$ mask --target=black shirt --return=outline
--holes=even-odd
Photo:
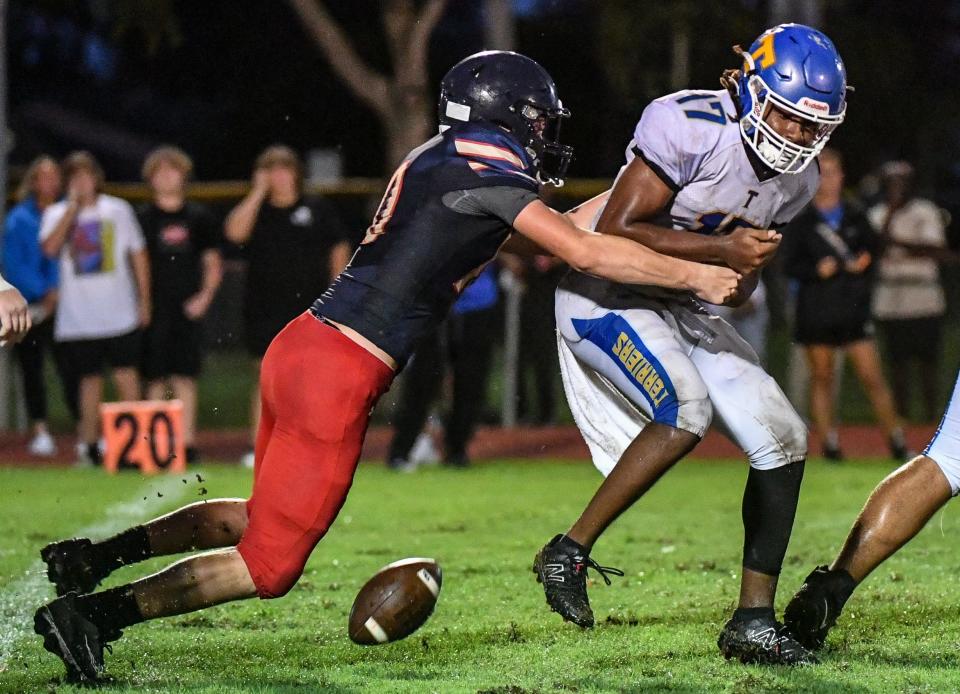
[[[393,175],[366,237],[346,269],[314,305],[313,312],[355,329],[403,366],[420,337],[429,332],[444,318],[462,288],[493,259],[512,231],[512,225],[519,212],[537,198],[539,186],[532,174],[529,154],[504,131],[474,123],[455,126],[413,151]]]
[[[150,259],[153,302],[159,305],[169,303],[180,304],[202,288],[202,255],[206,250],[220,248],[221,235],[212,215],[206,207],[188,200],[180,210],[173,212],[164,211],[152,203],[145,204],[138,210],[138,218],[144,234]]]
[[[870,307],[875,265],[878,258],[879,239],[860,209],[853,205],[846,204],[838,227],[834,230],[812,203],[783,230],[783,245],[781,249],[784,272],[789,277],[797,281],[796,332],[803,342],[818,341],[808,337],[863,327],[870,319]],[[864,273],[854,274],[844,269],[844,263],[854,259],[863,251],[871,253],[873,262]],[[837,261],[838,271],[828,279],[819,278],[816,265],[825,257],[832,257]]]
[[[336,244],[347,239],[347,234],[339,216],[330,202],[319,198],[301,199],[288,207],[275,207],[265,200],[260,207],[250,239],[245,245],[248,261],[244,309],[249,328],[256,330],[261,327],[274,334],[288,322],[310,307],[313,300],[326,289],[330,281],[330,252]]]

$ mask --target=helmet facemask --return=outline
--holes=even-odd
[[[741,115],[740,127],[744,140],[766,165],[778,173],[799,174],[821,153],[832,133],[844,120],[846,106],[840,113],[831,115],[827,104],[804,97],[802,105],[795,104],[775,93],[755,71],[752,56],[748,53],[742,52],[747,64],[746,89],[749,93],[741,96],[741,100],[750,104],[749,110]],[[812,143],[806,146],[794,143],[778,133],[766,120],[773,107],[790,115],[797,116],[816,125],[816,133]]]
[[[526,135],[523,145],[533,160],[537,170],[537,181],[561,188],[568,168],[573,158],[573,147],[559,143],[559,139],[562,120],[570,117],[570,111],[560,104],[555,108],[545,109],[532,103],[522,103],[515,107],[526,130]]]

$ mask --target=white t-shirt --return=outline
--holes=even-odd
[[[873,313],[880,320],[908,319],[941,316],[946,310],[945,296],[940,281],[938,264],[935,259],[915,256],[902,247],[892,246],[883,255],[878,264],[878,275],[873,297]],[[914,197],[894,213],[887,230],[893,241],[942,248],[946,246],[944,223],[939,209],[933,202]],[[887,204],[881,203],[871,208],[866,215],[875,229],[881,231],[888,215]]]
[[[81,210],[60,254],[59,263],[60,279],[59,300],[54,329],[57,341],[107,338],[122,335],[135,329],[138,324],[138,295],[129,255],[146,247],[143,234],[132,208],[126,201],[112,196],[101,194],[94,205]],[[66,212],[67,202],[63,201],[50,206],[44,213],[41,224],[40,241],[50,236],[56,224]]]

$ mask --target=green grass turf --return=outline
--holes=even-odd
[[[564,623],[547,609],[529,568],[536,548],[573,519],[600,479],[586,463],[502,461],[463,471],[430,468],[413,475],[395,475],[379,466],[361,466],[352,494],[333,530],[315,552],[301,581],[287,597],[273,602],[248,601],[131,628],[107,658],[111,692],[181,691],[198,692],[507,692],[686,690],[953,691],[960,686],[960,634],[956,511],[949,505],[912,544],[882,567],[853,598],[818,667],[791,670],[726,663],[718,654],[715,637],[737,600],[741,540],[740,497],[747,467],[739,462],[683,462],[610,530],[594,550],[597,560],[626,569],[626,578],[590,589],[599,625],[586,633]],[[210,465],[175,491],[155,501],[158,481],[129,476],[107,478],[94,471],[0,469],[0,606],[31,564],[41,544],[104,520],[105,510],[146,496],[161,507],[199,498],[204,487],[211,497],[245,495],[251,481],[248,471]],[[385,563],[408,555],[437,557],[445,573],[437,612],[420,631],[402,642],[373,648],[355,646],[346,638],[346,618],[359,585]],[[869,491],[889,469],[885,462],[867,461],[841,465],[809,464],[796,530],[782,578],[779,610],[813,565],[830,557]],[[18,642],[0,677],[0,692],[69,691],[61,682],[62,666],[31,636]],[[164,564],[161,558],[114,574],[108,586],[127,581]]]

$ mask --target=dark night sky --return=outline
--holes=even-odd
[[[248,0],[176,1],[174,5],[181,41],[151,54],[137,33],[115,40],[113,29],[78,11],[41,13],[33,8],[65,3],[13,0],[10,20],[11,121],[17,137],[13,160],[21,163],[43,149],[60,155],[77,146],[88,146],[104,159],[111,178],[135,179],[139,166],[137,148],[172,140],[196,156],[199,179],[244,178],[257,151],[271,142],[284,141],[302,150],[314,147],[341,147],[348,176],[382,174],[382,139],[377,119],[335,78],[285,2]],[[853,174],[861,174],[885,156],[904,156],[929,162],[927,181],[950,188],[960,132],[957,119],[958,3],[946,0],[907,4],[891,0],[840,0],[828,3],[824,29],[832,36],[846,59],[851,82],[858,86],[847,121],[834,140],[847,151]],[[597,47],[603,35],[596,3],[585,0],[523,0],[518,7],[543,11],[524,13],[518,20],[518,49],[541,61],[553,73],[564,101],[575,113],[566,134],[579,151],[573,175],[602,176],[614,174],[631,130],[646,101],[667,91],[670,32],[638,3],[615,2],[636,14],[636,38],[623,47],[624,65],[611,64]],[[716,88],[719,71],[736,63],[729,51],[733,42],[747,44],[767,24],[763,0],[702,3],[702,27],[694,23],[689,86]],[[431,79],[436,84],[447,67],[465,55],[483,48],[481,1],[460,0],[452,3],[431,44]],[[380,37],[379,4],[373,0],[327,1],[365,58],[383,70],[389,67]],[[618,94],[608,72],[619,69],[636,70],[636,89]],[[98,133],[104,125],[132,138],[130,147],[116,146],[112,130]],[[84,142],[88,124],[103,138]]]

